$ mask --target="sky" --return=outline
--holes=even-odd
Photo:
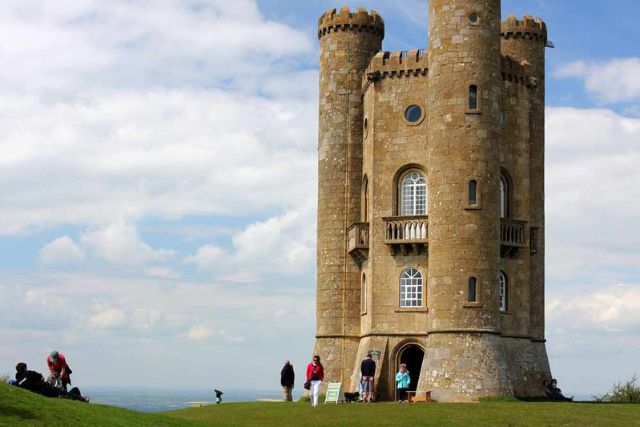
[[[317,17],[326,10],[344,3],[325,0],[109,0],[2,0],[0,10],[0,373],[10,374],[19,360],[44,373],[46,355],[55,348],[66,355],[79,386],[135,386],[175,388],[211,387],[277,389],[282,360],[291,359],[300,376],[311,355],[315,330],[315,237],[318,77]],[[546,299],[548,352],[553,373],[563,390],[585,394],[598,393],[640,371],[640,91],[639,25],[640,5],[636,0],[570,0],[503,0],[503,17],[528,13],[546,20],[555,49],[547,49],[547,246]],[[426,47],[427,9],[425,0],[361,0],[358,5],[376,9],[386,20],[385,51]]]

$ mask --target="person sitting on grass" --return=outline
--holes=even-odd
[[[396,380],[398,396],[398,403],[404,403],[407,398],[407,392],[409,388],[410,384],[410,377],[409,373],[406,368],[406,364],[401,364],[399,370],[399,371],[396,375]]]
[[[552,380],[544,383],[545,387],[545,393],[550,400],[557,401],[573,401],[573,397],[569,398],[565,397],[561,392],[561,390],[557,386],[557,379],[552,379]]]
[[[62,388],[56,387],[47,382],[41,374],[35,371],[31,371],[27,369],[27,364],[23,362],[16,364],[16,376],[15,374],[16,385],[27,390],[47,397],[56,398],[63,398],[81,401],[85,402],[89,402],[89,398],[81,396],[80,390],[75,387],[69,392],[68,392]]]

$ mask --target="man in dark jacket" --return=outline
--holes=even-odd
[[[361,364],[362,387],[363,395],[363,401],[367,402],[371,402],[373,397],[374,389],[374,380],[376,369],[376,362],[372,359],[372,355],[370,352]]]
[[[286,360],[281,372],[281,385],[283,388],[284,400],[291,402],[292,400],[292,390],[294,386],[295,376],[294,370],[289,360]]]

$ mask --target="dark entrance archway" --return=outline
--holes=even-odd
[[[396,372],[399,370],[399,365],[403,363],[407,365],[411,381],[409,389],[411,391],[416,391],[419,379],[422,364],[424,357],[424,350],[419,346],[414,344],[410,344],[401,349],[398,359],[398,364]]]

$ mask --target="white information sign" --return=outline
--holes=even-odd
[[[340,401],[344,401],[344,396],[342,391],[340,382],[336,382],[332,383],[329,383],[327,387],[326,397],[325,399],[325,403],[337,403]]]

